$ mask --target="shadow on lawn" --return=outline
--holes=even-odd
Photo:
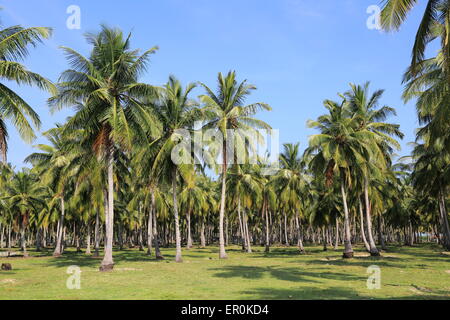
[[[267,275],[278,280],[282,280],[292,282],[301,282],[318,283],[321,279],[345,281],[352,280],[363,280],[366,278],[344,273],[328,272],[311,272],[299,270],[298,268],[282,268],[271,266],[266,267],[246,266],[227,266],[225,267],[209,269],[215,271],[221,271],[213,275],[216,277],[223,278],[235,278],[254,279],[252,280],[260,279]]]
[[[327,289],[323,289],[311,287],[305,287],[303,288],[282,289],[264,288],[258,288],[253,290],[243,291],[240,293],[247,295],[256,300],[329,300],[327,299],[336,300],[361,300],[384,299],[362,294],[351,288],[335,287]],[[415,295],[399,297],[394,297],[396,298],[389,297],[390,300],[425,300],[423,299],[432,300],[446,300],[450,297],[443,292],[439,291],[434,294],[428,295]]]

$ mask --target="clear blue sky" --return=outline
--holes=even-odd
[[[235,69],[240,80],[245,79],[259,87],[248,102],[264,101],[274,107],[272,112],[259,114],[261,118],[280,131],[281,142],[301,142],[302,149],[306,147],[308,138],[314,131],[306,128],[305,122],[325,112],[321,102],[327,98],[335,99],[337,93],[347,90],[349,82],[360,83],[370,80],[374,89],[382,88],[386,90],[382,103],[397,108],[398,117],[391,120],[400,124],[406,135],[401,154],[409,153],[407,142],[414,141],[414,130],[418,126],[413,103],[405,106],[400,98],[402,90],[401,77],[409,62],[413,40],[423,9],[423,3],[417,7],[399,33],[389,34],[367,28],[367,6],[379,4],[378,0],[157,0],[131,0],[127,1],[87,0],[3,0],[1,5],[4,9],[0,14],[3,25],[44,26],[53,27],[54,33],[52,39],[33,51],[25,63],[30,69],[56,81],[60,73],[68,67],[59,45],[69,46],[85,54],[90,52],[82,34],[97,31],[101,23],[119,27],[126,32],[132,31],[132,47],[146,49],[157,45],[161,48],[152,58],[149,73],[141,80],[157,85],[163,84],[170,73],[176,75],[182,82],[201,81],[215,87],[217,73]],[[51,115],[46,104],[47,94],[31,88],[12,86],[31,104],[40,115],[43,123],[42,131],[53,127],[55,122],[63,122],[72,111],[68,110]],[[9,160],[19,168],[23,165],[22,161],[34,149],[20,140],[15,130],[11,128]],[[81,30],[68,30],[66,8],[73,3],[81,8]],[[34,144],[46,141],[40,137]],[[198,89],[194,95],[202,93]]]

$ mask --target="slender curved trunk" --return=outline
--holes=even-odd
[[[362,204],[360,199],[358,199],[359,208],[360,218],[360,230],[363,242],[367,251],[370,253],[371,252],[370,250],[371,248],[366,238],[365,232],[364,229],[364,217],[363,213]]]
[[[297,238],[298,236],[297,244],[299,252],[299,253],[303,253],[305,252],[303,244],[303,236],[301,230],[301,225],[299,217],[299,215],[297,212],[295,219],[297,231]]]
[[[155,202],[155,198],[154,193],[152,193],[152,197],[151,199],[153,204],[152,208],[153,222],[153,238],[155,250],[155,256],[157,260],[163,260],[164,258],[161,253],[159,245],[159,240],[157,224],[156,207]]]
[[[147,228],[147,255],[151,256],[152,255],[152,251],[153,233],[153,203],[151,200],[149,210]]]
[[[1,228],[0,226],[0,249],[3,249],[4,247],[4,235],[5,227],[2,227],[4,226],[0,224]]]
[[[65,213],[65,205],[64,196],[62,196],[60,200],[61,208],[61,216],[58,223],[56,245],[53,254],[54,257],[58,257],[61,256],[62,252],[62,242],[64,225]]]
[[[138,233],[139,247],[139,251],[144,251],[144,247],[143,234],[142,226],[140,226],[139,229]]]
[[[219,217],[219,259],[226,259],[227,255],[225,250],[224,229],[224,214],[225,210],[226,192],[226,186],[227,164],[227,154],[226,139],[224,139],[222,149],[223,162],[222,165],[222,182],[221,197]]]
[[[110,271],[114,268],[114,263],[112,254],[113,250],[113,238],[114,232],[113,228],[114,224],[114,191],[113,168],[114,159],[113,155],[112,150],[108,150],[107,166],[107,178],[108,182],[107,201],[108,206],[107,211],[105,217],[105,248],[104,257],[100,267],[100,271]]]
[[[245,251],[247,247],[247,239],[245,235],[245,231],[244,226],[243,219],[241,216],[241,201],[239,197],[238,200],[238,214],[240,231],[242,244],[242,250]]]
[[[191,225],[191,214],[190,210],[188,210],[187,217],[187,245],[187,249],[191,249],[193,246],[192,242]]]
[[[325,227],[322,227],[322,236],[323,240],[322,238],[323,244],[323,251],[327,251],[328,250],[327,245],[326,229]]]
[[[265,252],[270,252],[270,244],[269,225],[269,219],[268,214],[267,201],[264,201],[263,205],[263,209],[265,218]]]
[[[205,230],[205,224],[203,220],[202,221],[200,233],[200,238],[201,248],[205,248],[206,247]]]
[[[173,204],[175,221],[175,225],[176,247],[176,256],[175,261],[178,262],[182,262],[181,241],[181,237],[179,223],[178,203],[177,202],[177,190],[176,186],[177,182],[177,173],[176,169],[174,169],[172,175],[172,182],[173,200]]]
[[[8,229],[7,244],[8,251],[11,251],[11,229],[12,231],[11,223],[8,224]]]
[[[28,257],[27,246],[25,232],[25,227],[22,227],[20,232],[21,238],[21,245],[24,257]]]
[[[76,222],[74,222],[74,236],[75,240],[76,248],[77,253],[82,252],[80,244],[80,231],[77,227],[76,229]]]
[[[369,252],[370,252],[371,256],[380,256],[380,252],[379,251],[376,247],[372,232],[372,225],[371,210],[371,206],[368,193],[369,191],[369,180],[367,176],[367,174],[364,178],[364,197],[366,210],[367,232],[368,240],[370,248]]]
[[[248,218],[247,214],[244,208],[243,216],[244,222],[245,234],[247,245],[247,253],[251,253],[252,252],[251,245],[250,236],[248,226]]]
[[[41,251],[41,229],[39,228],[37,228],[36,233],[36,251],[39,252]],[[0,244],[2,241],[2,239],[0,239]]]
[[[99,217],[99,213],[97,209],[95,224],[94,231],[94,240],[95,244],[94,245],[95,249],[93,257],[99,257],[100,238],[99,233],[99,223],[100,225]]]
[[[85,224],[87,224],[87,228],[86,243],[86,249],[85,254],[90,255],[91,253],[91,227],[89,221]]]
[[[383,232],[383,224],[381,215],[378,215],[378,234],[379,240],[382,250],[386,250],[387,249],[385,243]]]
[[[345,247],[343,255],[344,258],[352,258],[354,254],[353,255],[353,251],[351,243],[350,224],[349,217],[349,213],[347,203],[347,197],[344,179],[342,179],[341,184],[341,193],[343,202],[344,210],[344,245]]]
[[[289,246],[289,242],[287,232],[287,216],[285,211],[283,212],[284,216],[284,232],[285,242],[286,246]]]
[[[447,211],[445,202],[445,198],[444,193],[440,190],[438,197],[439,205],[439,209],[441,225],[441,231],[443,235],[442,240],[442,245],[443,245],[445,249],[450,251],[450,228],[449,224]]]
[[[339,220],[338,216],[336,216],[335,221],[336,229],[335,240],[334,249],[337,250],[339,245]]]

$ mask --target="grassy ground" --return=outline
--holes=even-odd
[[[274,248],[268,255],[258,246],[252,254],[243,253],[237,246],[228,248],[229,260],[219,260],[217,248],[183,250],[184,264],[173,263],[174,249],[163,249],[166,261],[157,261],[136,250],[115,251],[115,271],[111,273],[101,273],[97,270],[101,260],[68,250],[62,258],[50,257],[51,251],[38,253],[32,252],[30,258],[0,258],[0,263],[12,263],[13,271],[0,271],[0,299],[179,299],[183,300],[208,299],[450,299],[450,255],[433,245],[422,245],[417,247],[392,247],[380,258],[367,257],[360,247],[356,251],[357,257],[351,260],[341,260],[341,251],[323,252],[320,247],[307,247],[307,255],[297,255],[295,248]],[[65,284],[68,278],[67,267],[77,264],[81,269],[81,290],[68,290]],[[376,265],[381,268],[381,290],[367,290],[367,266]]]

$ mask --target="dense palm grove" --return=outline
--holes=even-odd
[[[25,68],[20,62],[28,55],[28,48],[51,36],[51,29],[12,27],[0,30],[0,79],[38,87],[50,93],[48,104],[52,111],[71,107],[75,112],[65,123],[43,133],[49,143],[35,146],[37,150],[25,159],[31,168],[18,171],[7,163],[8,137],[6,121],[10,121],[26,141],[32,141],[40,124],[39,117],[24,99],[0,82],[0,147],[3,160],[0,179],[0,247],[5,248],[20,247],[26,256],[28,247],[53,248],[55,257],[62,255],[69,245],[94,256],[104,255],[100,270],[113,269],[113,248],[138,247],[144,253],[164,260],[164,247],[176,245],[176,262],[182,262],[182,246],[187,250],[195,246],[219,245],[220,258],[226,258],[226,246],[236,243],[249,253],[254,245],[263,245],[268,252],[272,245],[298,246],[299,254],[304,253],[304,243],[321,244],[325,249],[344,245],[344,258],[352,258],[354,245],[362,243],[370,254],[376,256],[390,243],[409,245],[425,241],[436,241],[450,251],[450,230],[447,213],[450,173],[449,100],[450,76],[450,1],[430,0],[415,41],[412,62],[404,77],[404,100],[416,99],[417,112],[421,124],[411,156],[398,159],[399,141],[403,136],[399,126],[390,122],[389,117],[395,115],[395,109],[382,104],[383,90],[371,90],[369,83],[351,86],[335,100],[324,100],[324,115],[307,123],[315,132],[303,153],[299,143],[284,144],[279,160],[279,170],[272,175],[264,175],[267,158],[259,157],[257,163],[249,162],[237,163],[235,154],[249,154],[253,145],[242,136],[238,136],[235,153],[227,148],[228,129],[252,132],[271,129],[269,125],[255,117],[259,111],[271,111],[271,106],[261,102],[246,104],[255,86],[237,80],[235,72],[219,74],[216,88],[200,82],[184,86],[172,75],[163,88],[139,82],[156,47],[143,52],[131,47],[133,37],[124,35],[120,30],[102,26],[99,33],[85,35],[92,50],[87,58],[71,48],[63,47],[69,65],[55,84]],[[193,133],[209,129],[221,133],[225,140],[218,143],[211,142],[191,148],[200,152],[182,150],[184,162],[173,162],[172,152],[181,142],[180,129]],[[382,18],[383,27],[387,30],[398,28],[416,1],[386,0]],[[443,46],[436,57],[425,58],[424,52],[429,42],[439,38]],[[196,99],[191,93],[196,86],[205,93]]]

